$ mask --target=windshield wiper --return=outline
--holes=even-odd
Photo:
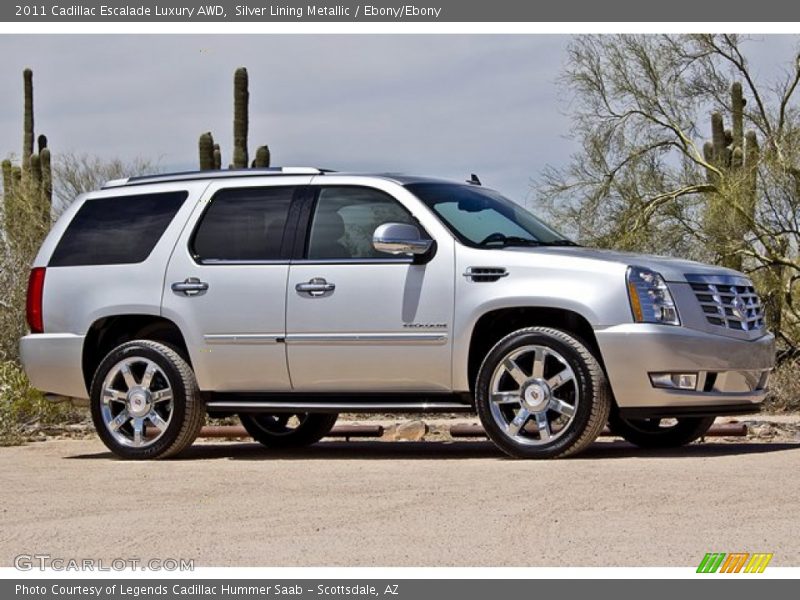
[[[539,246],[543,244],[537,240],[530,239],[517,236],[505,236],[501,239],[493,239],[486,243],[481,244],[481,246],[488,247],[495,244],[500,247],[519,246]]]
[[[495,245],[498,247],[504,247],[523,246],[527,247],[550,246],[563,246],[578,247],[581,245],[568,239],[562,239],[546,242],[518,236],[508,236],[498,237],[503,234],[493,234],[499,236],[479,244],[483,247],[490,247]]]
[[[560,239],[562,240],[557,240],[550,242],[541,242],[540,245],[545,246],[562,246],[581,247],[581,245],[571,240],[567,239]]]

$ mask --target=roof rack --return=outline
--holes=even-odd
[[[176,172],[125,178],[107,181],[100,189],[105,189],[154,183],[211,179],[265,176],[286,175],[317,175],[334,172],[330,170],[310,167],[268,167],[262,168],[193,171]]]

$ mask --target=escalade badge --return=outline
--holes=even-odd
[[[403,328],[419,328],[442,329],[447,329],[447,323],[411,323],[403,323]]]

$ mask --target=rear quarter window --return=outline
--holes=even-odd
[[[99,198],[87,200],[75,215],[58,243],[50,260],[49,266],[76,266],[130,264],[144,262],[189,194],[185,191],[151,194]]]

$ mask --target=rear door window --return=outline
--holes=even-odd
[[[87,200],[76,213],[57,245],[49,262],[49,266],[80,266],[142,263],[148,257],[188,195],[186,191],[99,198]]]
[[[296,187],[234,188],[222,190],[215,194],[194,235],[190,247],[196,260],[202,263],[228,262],[253,262],[278,260],[283,259],[282,244],[287,218]]]

